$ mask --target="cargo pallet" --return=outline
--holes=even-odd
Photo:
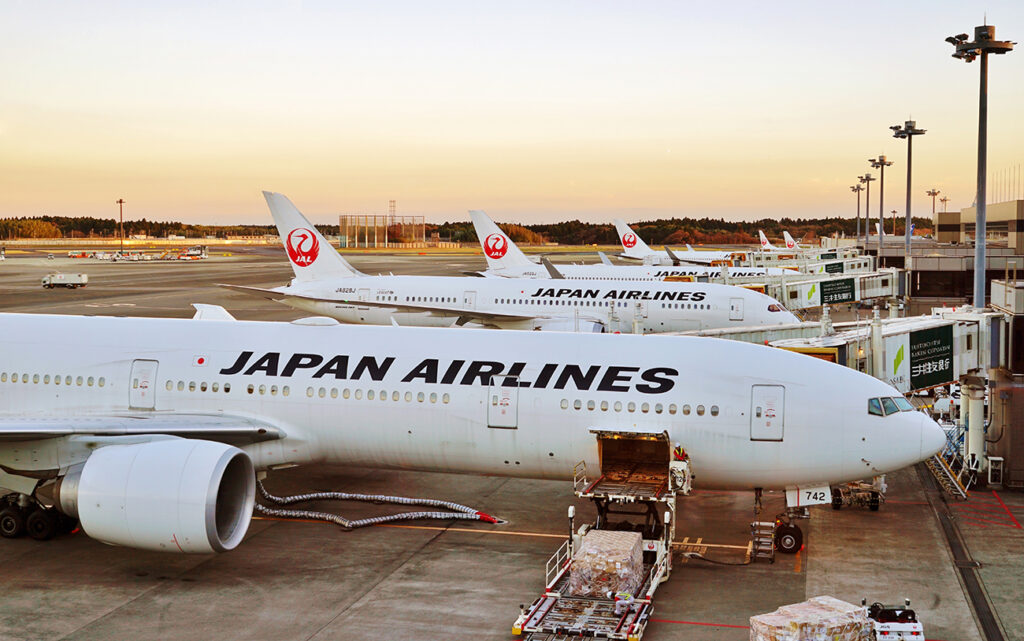
[[[672,543],[675,532],[676,494],[690,492],[691,475],[688,461],[674,454],[666,433],[634,433],[591,430],[597,437],[601,468],[601,475],[593,482],[587,478],[586,464],[582,461],[575,466],[573,483],[575,496],[592,500],[599,514],[594,524],[584,524],[576,531],[572,531],[573,508],[570,508],[570,536],[547,562],[544,593],[528,606],[521,606],[519,616],[513,625],[513,634],[524,635],[524,641],[571,641],[594,637],[627,641],[639,641],[654,611],[653,596],[659,585],[668,579],[672,568]],[[567,592],[574,554],[579,548],[586,533],[592,530],[620,530],[640,531],[642,538],[644,580],[631,605],[617,613],[614,598],[572,595]],[[612,523],[611,517],[625,515],[642,518],[641,522]]]

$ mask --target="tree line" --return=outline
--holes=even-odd
[[[749,222],[709,218],[667,218],[631,223],[633,230],[649,245],[716,244],[750,244],[758,242],[757,231],[762,230],[771,238],[781,237],[783,231],[789,231],[794,238],[810,240],[835,234],[854,236],[856,232],[856,219],[832,217],[812,219],[797,218],[765,219]],[[82,238],[86,237],[115,238],[119,236],[118,220],[87,217],[43,216],[31,218],[0,218],[0,238]],[[616,245],[619,239],[611,223],[591,223],[573,220],[548,224],[498,224],[514,241],[521,244]],[[161,222],[142,219],[124,221],[124,236],[144,235],[159,238],[175,235],[191,239],[212,237],[277,235],[274,225],[194,225],[177,222]],[[440,224],[426,223],[425,232],[428,237],[437,234],[440,238],[456,242],[475,243],[477,239],[471,222],[447,222]],[[931,229],[930,218],[913,217],[915,228],[924,234]],[[325,235],[338,235],[339,225],[316,225]],[[896,234],[903,234],[903,217],[897,220]],[[886,219],[886,234],[894,233],[891,219]]]

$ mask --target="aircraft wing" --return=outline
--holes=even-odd
[[[76,435],[101,436],[165,435],[211,440],[235,444],[246,444],[283,438],[285,434],[278,427],[251,418],[220,414],[194,414],[180,413],[142,412],[111,415],[67,416],[40,416],[0,417],[0,441],[24,441]]]
[[[369,301],[341,298],[326,298],[283,291],[235,285],[221,284],[222,287],[265,297],[271,300],[280,301],[291,298],[346,305],[392,309],[402,312],[411,312],[430,313],[440,316],[459,316],[458,325],[473,321],[489,322],[529,320],[535,318],[548,318],[544,315],[526,315],[453,308],[421,303],[411,303],[395,301]]]
[[[689,255],[686,257],[682,257],[675,253],[667,245],[664,248],[667,254],[672,261],[677,264],[685,263],[699,265],[709,265],[714,259],[710,258],[706,259]]]

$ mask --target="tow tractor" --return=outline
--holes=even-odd
[[[867,607],[868,618],[872,620],[874,627],[874,638],[879,641],[897,641],[904,640],[925,641],[923,626],[917,618],[915,610],[910,609],[910,599],[905,599],[903,605],[884,605],[880,602],[876,602],[868,606],[865,598],[861,604]]]
[[[640,640],[654,610],[653,597],[660,584],[669,578],[672,568],[672,543],[675,533],[676,493],[690,494],[692,477],[689,461],[684,454],[674,452],[667,433],[635,433],[592,429],[597,441],[600,472],[595,480],[589,477],[583,460],[574,467],[573,486],[577,497],[590,499],[597,509],[596,522],[582,525],[574,531],[574,506],[569,507],[570,536],[547,562],[544,591],[530,606],[520,606],[520,614],[513,625],[513,634],[522,635],[525,641],[566,641],[591,637],[631,641]],[[578,596],[568,593],[569,577],[576,552],[580,549],[585,535],[592,530],[632,531],[641,533],[644,579],[630,607],[617,610],[615,599],[609,596]]]

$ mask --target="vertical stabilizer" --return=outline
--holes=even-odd
[[[765,250],[774,250],[776,249],[770,242],[762,230],[758,230],[760,241],[761,248]]]
[[[614,222],[620,242],[623,248],[623,254],[628,257],[641,259],[648,255],[654,253],[644,241],[621,219],[614,219]]]
[[[477,235],[485,256],[489,270],[496,271],[513,268],[532,267],[536,266],[489,217],[483,210],[470,210],[470,215]]]
[[[309,281],[358,276],[364,275],[346,261],[299,211],[287,197],[278,193],[264,191],[263,193],[269,207],[297,280]]]
[[[792,250],[800,248],[798,244],[793,238],[788,231],[784,231],[783,234],[786,248]]]

